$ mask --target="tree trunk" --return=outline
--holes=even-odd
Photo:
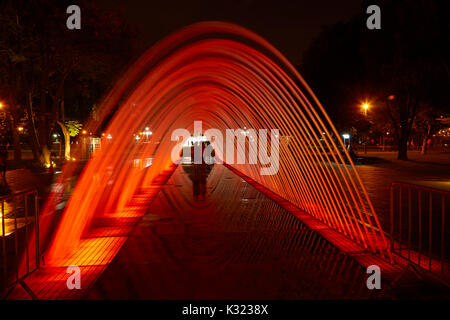
[[[64,142],[64,155],[66,160],[67,160],[71,159],[70,152],[70,136],[69,132],[63,122],[58,121],[57,123],[61,128],[62,134],[63,132]]]
[[[428,124],[428,126],[426,134],[425,134],[422,146],[421,154],[423,154],[423,155],[427,153],[428,145],[428,143],[427,143],[431,133],[431,124]]]
[[[60,109],[60,120],[63,124],[65,120],[65,108],[64,99],[63,97],[61,102]]]
[[[411,97],[412,96],[408,93],[406,100],[404,104],[400,109],[400,134],[398,150],[398,160],[408,160],[407,151],[408,150],[407,145],[416,114],[417,105],[417,101]]]
[[[28,95],[27,107],[27,111],[29,119],[29,129],[32,149],[34,158],[36,161],[40,161],[41,155],[41,150],[38,136],[35,124],[35,120],[33,112],[32,93],[31,95],[31,91]]]
[[[12,133],[13,137],[14,160],[19,161],[22,159],[22,155],[21,150],[19,133],[17,129],[17,121],[16,116],[12,113],[10,113],[10,129]]]
[[[422,147],[421,150],[421,154],[424,155],[427,153],[427,144],[428,138],[426,134],[423,139]]]
[[[52,129],[51,125],[52,125],[49,120],[47,115],[42,115],[39,125],[39,130],[40,154],[39,160],[42,164],[47,165],[51,164],[50,163],[50,150],[48,146],[49,140],[49,136]]]
[[[407,144],[409,135],[407,131],[406,125],[402,125],[400,129],[400,137],[398,143],[398,155],[397,159],[400,160],[408,160],[407,153]]]
[[[39,127],[37,132],[39,141],[40,149],[39,161],[46,166],[51,165],[50,160],[50,151],[48,147],[50,134],[53,128],[53,124],[50,119],[52,118],[52,112],[48,110],[47,103],[49,66],[48,67],[47,57],[44,55],[45,62],[42,74],[40,89],[40,112]]]

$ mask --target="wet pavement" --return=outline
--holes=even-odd
[[[316,233],[306,228],[300,221],[239,177],[221,165],[216,165],[209,169],[183,165],[178,167],[170,179],[153,201],[150,210],[132,232],[120,251],[95,284],[83,297],[89,299],[347,299],[363,299],[373,297],[375,293],[366,287],[367,273],[348,255],[343,254]]]
[[[384,230],[389,232],[390,222],[390,189],[392,182],[405,182],[443,190],[450,191],[450,153],[431,153],[426,155],[422,155],[418,152],[410,152],[408,154],[410,161],[401,161],[396,159],[396,153],[392,152],[370,152],[366,155],[360,153],[359,156],[368,157],[366,164],[356,165],[356,169],[360,175]]]
[[[95,299],[315,299],[440,298],[449,296],[448,288],[406,270],[393,284],[383,280],[383,290],[368,290],[366,286],[367,272],[352,257],[338,250],[316,232],[309,229],[298,219],[234,173],[220,165],[209,167],[183,165],[178,167],[159,193],[155,194],[150,205],[141,209],[143,216],[119,246],[106,265],[89,267],[97,272],[89,272],[92,281],[74,298]],[[57,272],[50,270],[51,280],[42,281],[39,273],[27,283],[35,290],[49,283],[59,284],[55,288],[64,291],[66,274],[64,268]],[[109,239],[114,240],[114,235],[102,232],[103,245]],[[29,298],[25,291],[10,297],[16,299]],[[20,175],[16,175],[16,183],[10,174],[8,182],[19,186]],[[58,291],[52,298],[70,298]],[[96,249],[100,253],[106,250],[101,246]],[[55,275],[62,278],[55,282]]]
[[[0,247],[0,259],[2,262],[2,274],[0,277],[0,288],[3,288],[5,277],[8,284],[12,283],[15,276],[16,261],[15,260],[15,251],[19,252],[19,256],[24,255],[27,244],[35,229],[35,208],[42,208],[51,189],[60,187],[55,181],[60,173],[57,171],[52,174],[41,168],[37,168],[31,164],[29,169],[21,164],[14,163],[7,166],[11,169],[6,172],[6,179],[0,179],[0,240],[2,244]],[[58,203],[57,209],[61,210],[65,205],[77,178],[75,175],[67,184],[65,193]],[[6,277],[3,273],[3,260],[6,260]],[[27,251],[34,252],[34,245]]]
[[[5,234],[8,235],[14,230],[14,217],[18,217],[17,226],[20,229],[25,224],[24,219],[25,214],[34,215],[34,198],[33,194],[28,196],[33,199],[28,199],[29,203],[27,213],[25,213],[25,200],[24,196],[7,198],[8,196],[23,192],[32,191],[36,191],[39,197],[40,206],[42,205],[55,177],[54,175],[51,175],[46,172],[41,172],[37,173],[27,168],[21,168],[17,169],[9,170],[6,173],[6,179],[0,179],[0,196],[6,198],[7,200],[1,202],[0,219],[4,214],[5,220]],[[2,233],[2,227],[0,224],[0,236]]]

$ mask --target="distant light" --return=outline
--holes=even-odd
[[[350,135],[348,134],[342,134],[342,137],[345,139],[350,139]]]
[[[137,140],[141,140],[140,139],[139,135],[136,135],[135,139]]]
[[[86,130],[82,130],[82,134],[84,135],[88,133],[87,132]]]
[[[146,126],[145,131],[149,131],[149,128],[147,127]]]
[[[389,95],[388,97],[388,100],[394,100],[396,96],[392,94],[393,95]]]
[[[112,138],[111,134],[108,134],[107,139],[112,139]]]
[[[19,127],[17,128],[19,132],[21,132],[25,129],[23,127]]]
[[[57,134],[53,134],[53,137],[56,138],[59,136]]]
[[[148,128],[149,127],[145,128],[145,130],[143,134],[147,135],[145,136],[152,135],[152,132],[148,130],[150,129]]]
[[[184,145],[185,147],[190,146],[191,146],[191,143],[195,145],[196,144],[202,142],[207,141],[207,140],[206,136],[190,136],[186,141]],[[159,143],[158,141],[157,143]]]
[[[364,115],[367,116],[368,112],[369,107],[370,109],[370,104],[367,102],[366,102],[361,105],[363,110],[364,110]]]

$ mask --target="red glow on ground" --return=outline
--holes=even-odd
[[[31,275],[24,281],[39,299],[61,299],[80,298],[81,292],[74,292],[67,289],[66,282],[68,275],[66,271],[68,266],[79,266],[83,275],[83,288],[87,288],[94,283],[116,255],[126,240],[129,233],[147,211],[151,203],[161,188],[170,177],[177,166],[173,166],[168,170],[158,176],[150,186],[135,193],[122,211],[102,216],[93,222],[92,228],[77,241],[70,246],[66,246],[64,254],[56,256],[46,262],[42,268]],[[29,295],[19,287],[8,298],[13,299],[26,299]]]

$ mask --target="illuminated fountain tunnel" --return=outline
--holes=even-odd
[[[367,248],[384,256],[390,254],[376,214],[361,180],[335,128],[318,100],[298,72],[277,49],[255,33],[233,24],[214,22],[207,22],[193,25],[176,32],[149,49],[116,83],[104,100],[97,114],[97,121],[91,121],[86,128],[89,132],[99,132],[101,121],[111,116],[106,132],[111,138],[87,163],[68,202],[50,246],[46,252],[47,263],[51,264],[71,250],[93,226],[98,219],[105,215],[120,216],[133,196],[141,189],[147,187],[162,173],[172,168],[172,154],[178,155],[181,149],[179,141],[172,141],[172,133],[179,128],[194,133],[194,121],[201,121],[202,131],[214,129],[211,140],[216,157],[290,202],[302,210]],[[279,129],[275,136],[270,137],[263,157],[254,163],[237,164],[224,155],[230,147],[222,147],[217,131],[226,137],[226,130],[242,128],[246,132],[256,132],[260,129]],[[255,137],[245,134],[247,139],[235,140],[233,148],[250,152],[258,146],[250,141]],[[137,143],[136,135],[147,126],[153,132],[149,143]],[[144,169],[132,165],[134,159],[152,157],[152,165]],[[66,167],[59,179],[61,184],[72,175],[76,167],[72,164]],[[57,194],[53,193],[44,209],[44,214],[50,217]],[[279,153],[279,167],[273,166],[273,156]]]

